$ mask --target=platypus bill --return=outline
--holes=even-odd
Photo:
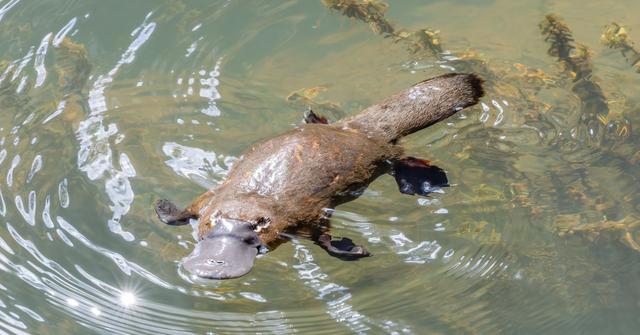
[[[401,193],[426,195],[435,187],[446,186],[448,182],[444,171],[425,160],[403,156],[403,149],[396,144],[399,139],[444,119],[469,106],[475,105],[483,94],[482,80],[472,74],[448,74],[423,81],[366,109],[355,115],[332,123],[310,111],[305,116],[305,124],[276,137],[254,145],[235,162],[225,181],[218,187],[203,194],[184,210],[180,210],[168,200],[158,200],[155,208],[160,220],[171,225],[187,224],[190,219],[199,219],[199,240],[193,252],[183,260],[184,269],[201,278],[224,279],[239,277],[251,271],[257,254],[263,250],[271,250],[291,236],[307,236],[331,255],[347,260],[370,256],[364,247],[355,245],[350,239],[333,240],[329,232],[328,217],[331,209],[340,204],[357,198],[372,180],[385,173],[391,173],[395,177]]]

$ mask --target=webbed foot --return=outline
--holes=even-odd
[[[327,119],[324,116],[317,114],[310,109],[308,109],[306,113],[305,111],[304,118],[304,122],[307,124],[327,124],[329,123]]]
[[[402,159],[398,160],[393,163],[393,173],[401,193],[412,195],[416,194],[425,196],[432,192],[436,189],[441,187],[448,186],[448,180],[445,172],[440,168],[434,165],[430,165],[429,161],[412,157],[407,157]]]
[[[330,255],[345,260],[355,260],[359,258],[371,256],[371,254],[362,246],[355,245],[351,239],[343,237],[341,240],[332,240],[332,236],[327,233],[323,233],[315,238],[315,243],[327,251]]]
[[[189,223],[189,219],[196,219],[199,217],[188,210],[180,210],[170,201],[165,199],[161,199],[156,202],[155,206],[155,210],[160,220],[165,223],[171,225],[184,225]]]

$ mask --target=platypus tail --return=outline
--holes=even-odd
[[[453,73],[436,77],[423,81],[364,110],[356,115],[339,121],[336,125],[345,126],[362,131],[373,137],[381,138],[389,142],[393,142],[405,136],[427,127],[444,119],[469,106],[475,105],[484,94],[482,86],[483,80],[473,74],[463,74]]]

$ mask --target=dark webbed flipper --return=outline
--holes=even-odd
[[[329,123],[327,119],[324,116],[317,114],[310,109],[304,114],[304,122],[307,124],[327,124]]]
[[[160,220],[165,223],[171,225],[183,225],[188,224],[190,219],[197,219],[198,215],[193,213],[187,209],[183,210],[179,210],[173,203],[165,199],[161,199],[156,202],[155,210]]]
[[[353,260],[371,255],[364,247],[355,245],[351,239],[342,237],[340,240],[332,240],[332,236],[327,232],[327,228],[326,227],[313,231],[302,231],[298,230],[291,232],[281,232],[277,235],[281,238],[289,240],[299,238],[311,240],[324,249],[332,256],[345,260]]]
[[[355,245],[351,239],[342,237],[341,240],[332,240],[332,236],[325,232],[314,237],[314,242],[328,252],[332,256],[345,260],[354,260],[363,257],[371,256],[370,254],[364,247]]]
[[[427,195],[440,187],[448,186],[448,181],[445,172],[437,166],[431,165],[429,161],[411,157],[408,157],[398,160],[393,163],[393,174],[399,187],[401,193],[412,195],[416,194],[421,195]]]

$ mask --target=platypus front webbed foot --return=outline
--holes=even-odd
[[[188,210],[180,210],[170,201],[165,199],[161,199],[156,202],[155,206],[155,210],[160,220],[165,223],[171,225],[183,225],[188,224],[190,219],[196,219],[199,217],[197,215]]]
[[[354,260],[362,257],[366,257],[371,255],[364,247],[355,245],[351,239],[342,237],[341,240],[332,240],[332,236],[327,233],[323,233],[314,238],[315,243],[317,244],[327,251],[332,256],[345,260]]]

